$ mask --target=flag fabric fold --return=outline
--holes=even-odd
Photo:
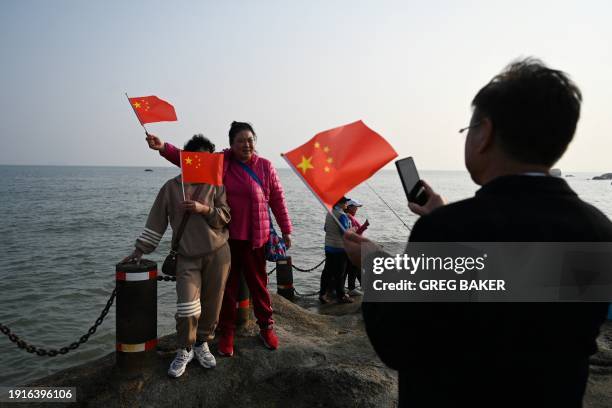
[[[349,191],[370,177],[377,171],[398,155],[390,144],[380,135],[366,126],[362,121],[358,121],[319,133],[307,142],[283,155],[285,159],[301,177],[313,192],[327,208],[331,209],[336,202]]]
[[[129,101],[133,109],[141,124],[166,121],[176,121],[177,119],[176,113],[174,107],[169,103],[155,96],[145,96],[143,97],[138,97],[128,98]]]
[[[223,153],[193,152],[189,152],[180,150],[180,155],[182,178],[183,183],[205,183],[219,186],[223,184],[222,176],[223,172]]]

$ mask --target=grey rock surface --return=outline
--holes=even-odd
[[[612,406],[612,321],[608,321],[602,326],[600,335],[597,342],[599,351],[591,357],[590,373],[586,393],[584,400],[584,408],[608,408]]]
[[[313,313],[276,295],[272,295],[277,331],[280,341],[280,349],[273,351],[267,350],[256,336],[258,330],[252,321],[237,335],[234,358],[221,357],[217,354],[215,341],[210,348],[217,358],[217,368],[204,370],[195,359],[188,366],[184,375],[177,379],[170,379],[166,372],[174,356],[174,351],[161,352],[151,368],[135,376],[124,376],[117,372],[114,352],[96,361],[66,370],[34,382],[28,386],[76,386],[78,403],[65,406],[112,407],[345,407],[349,406],[370,407],[391,407],[397,404],[397,373],[387,368],[376,356],[367,339],[361,317],[359,303],[328,307],[343,315],[336,316]],[[174,348],[175,334],[160,339],[160,348]]]
[[[217,357],[218,367],[207,370],[199,366],[195,360],[190,363],[185,374],[178,379],[170,379],[165,372],[174,355],[173,351],[159,352],[152,367],[138,375],[129,377],[116,372],[114,352],[96,361],[66,370],[34,382],[27,386],[77,386],[78,404],[62,404],[69,407],[258,407],[393,407],[397,405],[397,373],[385,367],[377,358],[368,341],[361,318],[359,302],[343,305],[319,305],[315,298],[301,298],[294,304],[276,295],[272,295],[280,347],[275,351],[266,350],[256,336],[257,330],[252,321],[237,335],[235,356],[231,358]],[[598,342],[600,352],[591,357],[591,369],[584,402],[584,408],[609,408],[612,404],[612,322],[608,321],[603,326]],[[160,338],[160,348],[174,349],[175,335]],[[216,357],[216,344],[212,343],[211,348]],[[28,406],[49,406],[42,404],[28,404]]]

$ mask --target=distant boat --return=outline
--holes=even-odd
[[[556,177],[561,177],[562,175],[562,174],[561,170],[557,168],[554,168],[550,170],[550,175]]]
[[[153,172],[153,170],[148,168],[143,171],[147,172]]]

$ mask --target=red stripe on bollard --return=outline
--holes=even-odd
[[[116,272],[116,281],[143,281],[157,279],[157,270],[156,270],[141,272],[134,272],[128,273],[120,271]]]
[[[129,352],[127,353],[141,352],[153,350],[156,348],[158,341],[157,339],[153,339],[143,343],[132,344],[120,343],[116,343],[116,350],[120,352]]]
[[[158,343],[158,339],[153,339],[145,343],[145,349],[146,351],[156,349]]]

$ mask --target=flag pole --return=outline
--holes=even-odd
[[[147,136],[149,135],[147,130],[144,124],[143,125],[134,107],[131,103],[128,95],[126,91],[125,94],[125,95],[128,100],[128,102],[132,108],[136,116],[139,121],[139,122],[145,131],[145,133]]]
[[[179,150],[180,167],[181,171],[181,182],[183,197],[184,201],[186,201],[185,189],[184,187],[183,172],[182,165],[183,161],[182,158],[183,150]]]
[[[317,199],[325,209],[332,217],[337,224],[339,226],[343,233],[346,232],[346,228],[342,225],[338,219],[333,213],[321,199],[312,189],[310,186],[299,172],[293,165],[285,156],[285,155],[281,153],[281,157],[286,161],[289,166],[293,171],[302,181],[311,192]]]

